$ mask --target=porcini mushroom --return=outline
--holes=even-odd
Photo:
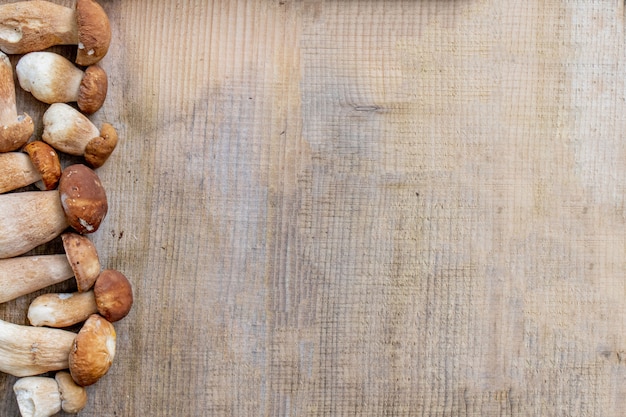
[[[16,150],[23,146],[33,134],[34,130],[34,124],[30,116],[25,113],[18,116],[16,108],[15,86],[14,84],[12,66],[8,58],[4,53],[0,52],[0,152],[7,152]]]
[[[21,152],[14,152],[0,153],[0,194],[36,183],[41,190],[51,190],[56,188],[61,174],[61,165],[57,154],[54,149],[47,144],[41,141],[35,141],[27,144],[24,148],[25,153]]]
[[[83,66],[93,65],[105,56],[108,50],[111,38],[110,24],[106,13],[95,0],[77,0],[75,9],[62,6],[48,1],[38,0],[33,0],[6,4],[0,7],[0,50],[8,54],[23,54],[35,51],[41,51],[55,45],[78,45],[76,63]]]
[[[86,292],[62,293],[52,293],[40,295],[31,302],[28,311],[28,320],[32,326],[67,327],[84,321],[92,314],[98,313],[110,322],[118,321],[125,317],[131,309],[133,300],[132,287],[127,278],[119,271],[108,269],[100,273],[92,290]]]
[[[81,386],[85,386],[92,385],[108,372],[115,356],[116,344],[116,333],[112,324],[102,317],[96,314],[92,314],[87,320],[75,338],[69,357],[69,368],[71,376],[76,383]],[[51,330],[61,330],[59,329],[48,329]],[[36,329],[45,329],[37,327]]]
[[[60,329],[19,325],[0,320],[0,371],[18,377],[31,376],[68,368],[69,364],[69,359],[76,335],[72,332]]]
[[[51,240],[60,234],[69,226],[81,234],[96,232],[109,209],[105,191],[96,173],[84,165],[76,164],[65,168],[62,173],[58,190],[14,193],[0,195],[0,225],[0,259],[9,258],[23,254],[34,248]]]
[[[77,413],[85,407],[87,400],[87,396],[86,389],[75,384],[68,372],[62,371],[57,373],[54,378],[39,376],[34,376],[24,377],[17,380],[13,387],[22,417],[48,417],[56,414],[62,410],[68,413]]]
[[[30,92],[38,100],[48,104],[58,103],[77,102],[79,108],[83,113],[90,114],[96,112],[102,105],[106,97],[108,84],[106,72],[100,67],[96,65],[91,65],[84,71],[78,68],[71,62],[61,55],[50,52],[33,52],[25,55],[19,60],[16,66],[16,72],[20,86],[26,91]]]
[[[44,128],[42,139],[56,149],[71,155],[82,156],[91,167],[98,168],[104,164],[117,145],[118,137],[114,127],[104,122],[100,131],[87,117],[69,105],[62,103],[55,103],[50,106],[43,115],[43,122]]]
[[[66,254],[15,257],[7,259],[0,259],[0,304],[9,301],[24,295],[30,294],[41,289],[67,280],[75,276],[78,292],[85,292],[91,289],[100,272],[101,267],[96,249],[92,242],[87,237],[74,233],[64,233],[61,237]]]

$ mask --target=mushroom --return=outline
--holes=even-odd
[[[56,374],[54,378],[39,376],[34,376],[24,377],[17,380],[13,387],[22,417],[48,417],[56,414],[62,410],[68,413],[77,413],[85,407],[87,400],[87,396],[86,389],[75,384],[68,372],[62,371]]]
[[[112,324],[102,317],[96,314],[92,314],[87,320],[75,338],[69,357],[69,368],[71,376],[76,383],[81,386],[87,386],[95,383],[108,372],[115,356],[116,344],[116,333]],[[33,327],[37,329],[43,329],[45,328]],[[50,330],[60,330],[58,329],[47,329]]]
[[[108,51],[111,38],[110,24],[106,13],[95,0],[77,0],[75,9],[65,7],[48,1],[34,0],[7,4],[0,6],[0,50],[8,54],[23,54],[35,51],[41,51],[55,45],[78,45],[76,63],[83,66],[92,65],[104,57]]]
[[[0,194],[36,183],[41,190],[51,190],[56,188],[61,174],[61,165],[57,154],[54,149],[47,144],[41,141],[35,141],[27,144],[24,148],[25,153],[21,152],[14,152],[0,153]]]
[[[73,102],[77,102],[79,108],[83,113],[91,114],[100,109],[106,97],[108,84],[106,72],[100,67],[96,65],[89,66],[84,72],[64,57],[58,54],[50,52],[33,52],[25,55],[19,60],[16,66],[16,72],[20,86],[26,91],[31,92],[35,98],[47,104]]]
[[[115,128],[107,123],[103,123],[101,131],[84,115],[69,105],[62,103],[55,103],[50,106],[43,115],[43,122],[44,128],[42,139],[56,149],[71,155],[82,156],[91,167],[98,168],[104,164],[117,145],[118,137]]]
[[[108,269],[100,273],[92,290],[86,292],[62,293],[52,293],[40,295],[32,301],[28,310],[28,317],[30,324],[34,326],[67,327],[84,321],[92,314],[98,313],[110,322],[118,321],[125,317],[131,309],[133,300],[132,287],[127,278],[119,271]]]
[[[96,249],[92,242],[87,237],[74,233],[63,233],[61,237],[66,254],[33,256],[24,256],[0,260],[0,303],[3,303],[75,277],[78,292],[85,292],[91,289],[99,274],[101,267]]]
[[[76,334],[67,330],[19,325],[0,320],[0,371],[18,377],[31,376],[69,368],[69,359]]]
[[[23,146],[33,134],[34,130],[34,124],[30,116],[25,113],[18,116],[16,106],[15,86],[14,84],[12,66],[8,58],[4,53],[0,52],[0,152],[7,152],[16,150]]]
[[[0,195],[0,228],[0,259],[9,258],[23,254],[34,248],[51,240],[60,234],[69,226],[81,234],[96,232],[108,211],[106,193],[96,173],[84,165],[77,164],[66,167],[61,176],[58,190],[12,193]]]

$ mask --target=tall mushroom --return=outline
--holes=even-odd
[[[9,258],[23,254],[34,248],[51,240],[60,234],[69,226],[81,234],[96,232],[108,210],[106,193],[96,173],[84,165],[77,164],[66,167],[61,176],[58,190],[15,193],[0,195],[0,225],[0,259]]]
[[[61,174],[61,165],[57,154],[54,149],[47,144],[41,141],[34,141],[27,144],[24,148],[24,152],[14,152],[0,153],[0,194],[36,183],[39,188],[43,190],[51,190],[56,188]]]
[[[68,368],[70,353],[76,337],[75,333],[60,329],[27,326],[19,325],[0,320],[0,371],[18,377],[31,376]]]
[[[83,113],[90,114],[96,112],[102,105],[106,97],[108,85],[106,72],[100,67],[93,64],[83,71],[61,55],[50,52],[33,52],[25,55],[19,60],[16,66],[16,72],[20,86],[26,91],[30,92],[38,100],[49,104],[58,103],[77,102],[79,108]]]
[[[108,51],[111,38],[110,24],[106,13],[95,0],[77,0],[75,9],[65,7],[45,0],[33,0],[6,4],[0,7],[0,50],[8,54],[23,54],[35,51],[41,51],[55,45],[78,45],[76,63],[83,66],[92,65],[104,57]]]
[[[94,168],[98,168],[104,164],[117,145],[118,138],[116,130],[109,123],[104,123],[100,132],[88,118],[72,107],[63,103],[55,103],[50,106],[43,115],[44,129],[42,139],[56,149],[71,155],[83,156],[88,164]]]
[[[101,267],[96,249],[92,242],[87,237],[73,233],[64,233],[61,237],[66,254],[30,256],[23,256],[6,259],[0,259],[0,304],[9,301],[24,295],[30,294],[41,289],[67,280],[74,276],[79,293],[89,291],[99,275]]]
[[[27,316],[32,326],[67,327],[84,321],[92,314],[98,313],[111,322],[119,321],[128,314],[132,306],[133,301],[132,286],[126,277],[119,271],[108,269],[100,273],[92,290],[86,292],[64,293],[49,293],[38,296],[30,304]]]
[[[15,86],[14,84],[12,66],[8,58],[4,53],[0,52],[0,152],[8,152],[18,149],[24,145],[32,135],[34,131],[34,125],[30,116],[25,113],[18,116],[16,108]],[[2,33],[1,26],[0,33]]]

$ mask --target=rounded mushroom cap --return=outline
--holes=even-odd
[[[23,149],[29,156],[33,165],[41,175],[43,187],[42,188],[46,190],[51,190],[57,188],[61,173],[61,165],[57,154],[53,148],[47,144],[41,141],[34,141],[27,144]]]
[[[95,245],[86,237],[75,233],[64,233],[61,236],[67,259],[74,273],[77,284],[77,288],[79,292],[86,292],[93,286],[100,273],[101,266]]]
[[[102,317],[96,314],[92,314],[87,320],[75,338],[74,343],[69,356],[69,368],[72,378],[78,385],[83,386],[92,385],[108,372],[115,355],[116,341],[116,333],[112,324]]]
[[[106,98],[108,87],[108,81],[106,73],[102,68],[96,65],[92,65],[86,69],[80,85],[78,98],[77,102],[78,106],[83,113],[90,114],[94,113],[101,108]]]
[[[95,137],[86,145],[84,157],[87,163],[94,168],[97,168],[103,165],[116,147],[118,140],[117,132],[113,126],[107,123],[103,123],[100,133],[100,136]]]
[[[28,114],[25,113],[17,117],[16,122],[10,125],[0,126],[0,152],[7,152],[16,150],[22,147],[32,135],[34,131],[34,124],[31,118]]]
[[[111,38],[111,31],[108,17],[100,5],[95,0],[78,0],[76,4],[76,10],[78,26],[78,34],[79,42],[76,63],[83,66],[91,65],[96,63],[104,57],[108,51]]]
[[[115,322],[125,317],[129,312],[133,303],[133,298],[132,287],[128,279],[120,272],[115,270],[108,269],[101,272],[94,286],[94,294],[97,307],[100,314],[110,322]]]
[[[55,379],[57,383],[60,394],[62,410],[68,413],[77,413],[84,408],[87,402],[87,393],[85,388],[76,384],[69,373],[62,370],[55,375]]]
[[[86,166],[81,164],[75,164],[66,168],[62,173],[59,184],[59,189],[61,201],[69,225],[81,234],[90,233],[97,231],[108,210],[107,197],[103,186],[99,178],[95,172]]]

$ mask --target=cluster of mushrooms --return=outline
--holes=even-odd
[[[103,104],[107,91],[107,74],[97,63],[108,51],[111,35],[109,20],[101,6],[93,0],[77,0],[74,9],[43,0],[23,1],[0,5],[0,152],[0,302],[6,302],[75,277],[77,293],[50,293],[37,296],[30,304],[27,315],[30,325],[19,325],[0,320],[0,371],[18,377],[14,390],[22,416],[50,416],[60,412],[77,413],[87,404],[86,386],[96,383],[110,368],[116,350],[116,333],[112,323],[125,317],[131,309],[133,297],[131,284],[123,274],[113,269],[102,269],[95,246],[85,235],[97,231],[108,210],[105,189],[94,170],[103,165],[116,146],[118,137],[112,125],[104,123],[99,130],[87,116],[97,111]],[[38,100],[50,105],[44,113],[41,140],[34,138],[34,122],[27,114],[18,114],[12,65],[6,54],[21,55],[15,68],[19,85]],[[60,236],[65,251],[61,254],[32,255],[28,252]],[[47,49],[56,45],[77,45],[75,64],[64,57]],[[64,153],[83,160],[63,168],[59,156]],[[77,333],[67,328],[81,326]]]

